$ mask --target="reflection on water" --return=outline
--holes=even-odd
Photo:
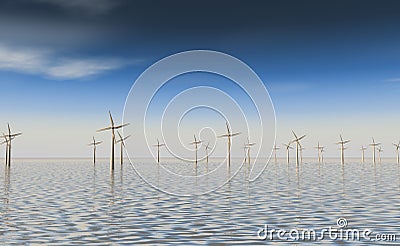
[[[351,228],[366,229],[383,233],[397,233],[400,228],[400,217],[398,212],[400,205],[400,167],[392,161],[374,165],[367,162],[362,165],[358,160],[348,161],[344,167],[337,161],[326,159],[320,164],[314,160],[304,159],[302,165],[296,169],[294,164],[287,165],[286,158],[270,165],[262,176],[255,183],[248,183],[249,166],[245,164],[237,176],[216,192],[198,197],[178,197],[165,194],[152,189],[139,178],[130,166],[126,165],[110,173],[107,161],[101,161],[94,167],[90,160],[16,160],[11,169],[1,167],[3,173],[0,184],[2,201],[0,209],[0,243],[8,245],[35,244],[55,245],[68,244],[82,245],[135,244],[172,244],[181,243],[186,245],[197,244],[241,244],[250,245],[267,243],[258,240],[256,232],[265,224],[287,230],[301,228],[323,229],[334,226],[338,217],[343,217],[347,219]],[[323,241],[328,245],[348,242]],[[205,163],[199,163],[199,168],[206,168]],[[288,243],[276,241],[276,244],[286,245]],[[368,246],[371,242],[359,242]],[[214,164],[210,158],[210,167]],[[231,170],[227,168],[227,176]]]

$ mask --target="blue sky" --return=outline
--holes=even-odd
[[[392,1],[254,1],[250,4],[243,1],[188,3],[184,1],[156,1],[151,3],[123,1],[92,0],[58,1],[33,0],[29,1],[1,1],[0,6],[0,104],[1,122],[5,128],[8,121],[16,131],[23,131],[24,135],[16,141],[15,155],[20,157],[67,156],[88,156],[91,150],[85,146],[97,129],[107,125],[107,111],[111,109],[117,121],[121,121],[125,99],[134,81],[149,66],[160,59],[178,52],[196,49],[208,49],[224,52],[240,59],[249,65],[264,82],[273,101],[277,118],[277,145],[288,141],[291,137],[290,129],[309,135],[305,140],[306,155],[315,155],[311,148],[319,141],[327,147],[327,155],[337,156],[337,147],[333,145],[341,133],[353,140],[349,148],[349,155],[359,156],[359,145],[369,143],[372,136],[384,144],[385,155],[392,156],[395,152],[390,144],[400,138],[398,127],[400,120],[398,105],[398,96],[400,92],[400,2]],[[102,156],[108,156],[108,147],[106,142],[99,150]],[[108,142],[109,134],[96,134],[98,138]]]

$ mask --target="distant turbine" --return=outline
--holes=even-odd
[[[321,162],[321,150],[325,147],[321,146],[320,145],[318,141],[318,145],[315,147],[313,148],[317,149],[318,155],[318,162]]]
[[[325,152],[325,151],[323,146],[320,152],[321,152],[321,161],[323,164],[324,160],[323,152]]]
[[[110,165],[110,169],[113,170],[114,170],[114,164],[115,146],[116,141],[115,134],[115,130],[122,128],[129,125],[129,123],[115,126],[110,110],[109,112],[110,124],[111,124],[110,126],[97,130],[97,132],[111,130],[111,148]]]
[[[340,135],[340,141],[336,143],[336,144],[340,145],[341,155],[341,164],[344,165],[344,150],[347,149],[343,146],[351,141],[352,140],[343,140],[342,135]]]
[[[380,143],[375,143],[374,137],[373,139],[372,137],[373,142],[369,145],[373,147],[373,164],[377,163],[376,162],[375,154],[376,150],[376,147],[380,145]]]
[[[157,137],[157,144],[153,145],[153,146],[157,147],[157,162],[160,163],[160,147],[165,146],[164,142],[163,144],[162,142],[161,145],[159,141]]]
[[[289,164],[290,160],[289,155],[290,149],[292,149],[294,148],[290,146],[292,142],[291,141],[287,144],[282,144],[286,147],[287,157],[287,164]]]
[[[274,150],[274,152],[275,164],[277,161],[277,155],[276,157],[277,150],[281,149],[278,147],[277,148],[275,143],[273,150]]]
[[[300,162],[301,164],[303,160],[303,156],[302,153],[305,148],[301,146],[299,150],[300,150]]]
[[[365,158],[364,159],[365,155],[365,151],[367,148],[363,146],[362,145],[360,150],[362,151],[362,161],[364,164],[364,160]]]
[[[398,144],[394,144],[394,143],[392,144],[396,147],[397,159],[397,164],[399,164],[399,154],[400,142],[400,140]]]
[[[382,150],[381,146],[379,146],[378,150],[379,160],[380,165],[381,163],[381,152],[383,152],[383,148]]]
[[[250,143],[249,138],[247,138],[247,143],[246,145],[248,154],[247,155],[248,164],[250,165],[250,151],[251,147],[255,145],[255,143]]]
[[[296,166],[300,165],[299,164],[299,152],[301,147],[300,140],[301,140],[307,135],[300,136],[302,137],[297,137],[297,136],[293,130],[292,129],[293,136],[294,134],[295,139],[290,142],[296,142]]]
[[[96,162],[96,146],[102,143],[102,141],[96,142],[95,138],[94,137],[93,135],[93,142],[87,145],[92,146],[93,146],[93,162],[94,166]]]
[[[225,134],[218,137],[220,138],[224,137],[228,138],[228,166],[230,167],[231,146],[231,138],[240,134],[240,132],[235,133],[231,133],[228,123],[226,121],[227,134]]]
[[[207,145],[205,147],[206,156],[207,172],[208,174],[208,167],[209,159],[209,155],[208,150],[212,148],[209,147],[209,143],[207,143]]]
[[[202,143],[203,142],[199,140],[198,142],[195,135],[194,136],[194,140],[191,144],[195,145],[195,159],[196,169],[197,167],[198,160],[197,158],[198,144]]]
[[[244,148],[243,146],[244,152],[244,163],[247,163],[247,148],[248,148],[245,142],[244,144]]]
[[[8,167],[12,166],[11,165],[11,146],[12,140],[16,137],[21,135],[23,133],[16,133],[12,134],[11,131],[10,125],[8,123],[7,125],[8,129],[8,133],[9,134],[5,135],[6,144],[7,144],[6,152],[7,152],[6,156],[7,162],[6,162]]]
[[[125,146],[125,140],[129,138],[131,136],[129,135],[125,137],[121,137],[123,136],[118,132],[120,131],[117,131],[119,138],[120,139],[116,141],[116,144],[120,143],[120,163],[122,167],[123,163],[123,157],[124,157],[123,153],[123,149]]]

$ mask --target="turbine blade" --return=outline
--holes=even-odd
[[[114,122],[110,111],[109,112],[109,116],[112,127],[114,124]]]
[[[234,133],[230,135],[231,137],[236,136],[242,133],[240,132],[236,132],[238,133]]]
[[[119,129],[124,127],[130,125],[130,123],[128,123],[114,127],[114,129]]]
[[[117,133],[120,139],[124,139],[123,138],[119,131],[117,131]]]
[[[113,128],[110,126],[108,127],[102,128],[96,131],[96,132],[107,131],[105,130],[110,130]]]
[[[230,131],[229,126],[227,121],[226,120],[226,125],[228,136],[230,133]]]
[[[22,135],[22,133],[17,133],[9,135],[9,137],[14,138],[14,137]]]

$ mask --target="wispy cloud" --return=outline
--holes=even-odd
[[[55,52],[48,50],[38,49],[16,48],[0,44],[0,70],[14,71],[23,73],[36,74],[55,79],[67,80],[68,79],[77,79],[100,74],[104,72],[121,68],[125,66],[137,63],[140,60],[130,60],[106,57],[98,57],[94,58],[90,57],[78,58],[61,58],[56,56]]]
[[[35,0],[38,2],[49,4],[67,9],[68,10],[79,11],[92,14],[101,14],[106,13],[111,10],[118,5],[118,2],[114,0],[66,0],[68,1],[62,0]]]
[[[392,78],[384,80],[384,82],[400,82],[400,78]]]

